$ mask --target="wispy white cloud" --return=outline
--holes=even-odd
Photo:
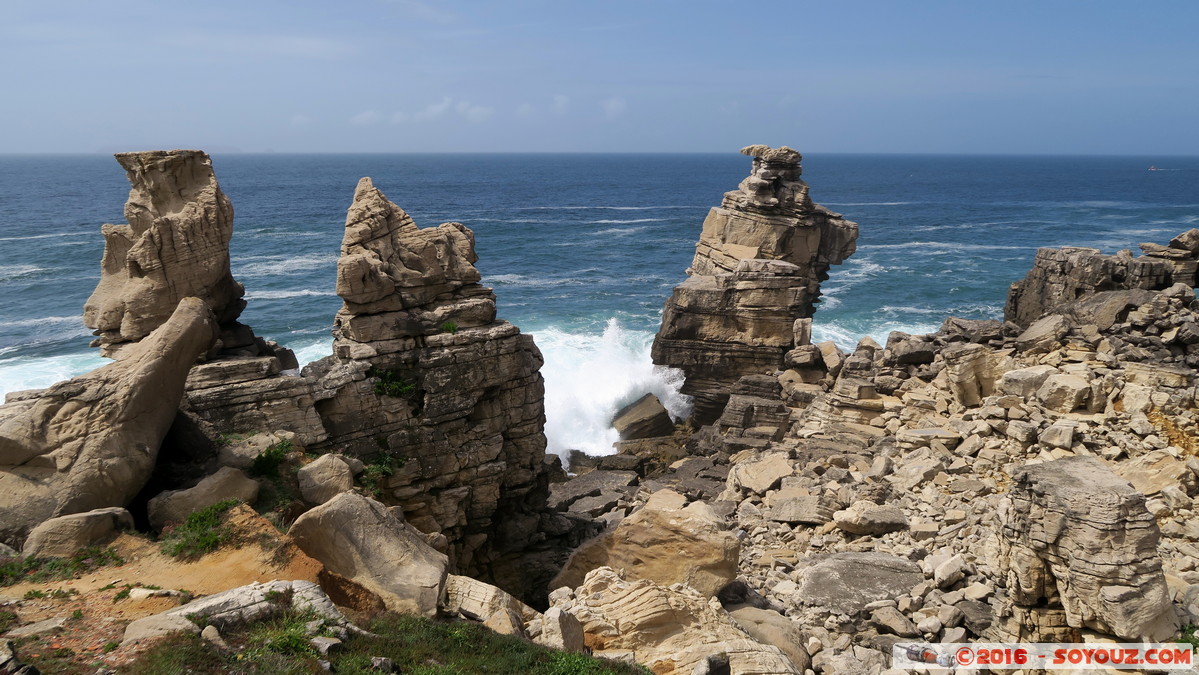
[[[456,100],[447,96],[436,102],[427,105],[420,110],[414,113],[399,111],[391,115],[390,120],[392,124],[418,123],[436,121],[452,114],[472,123],[484,122],[492,117],[494,113],[493,107],[476,104],[463,100]]]
[[[622,97],[618,96],[614,96],[603,101],[601,106],[607,119],[612,120],[617,118],[624,114],[628,108],[627,101]]]
[[[350,123],[357,126],[369,126],[377,123],[382,119],[382,115],[378,112],[374,110],[367,110],[357,114],[350,118]]]
[[[569,107],[570,99],[568,96],[561,94],[555,94],[552,98],[551,110],[557,114],[565,113]]]
[[[341,58],[355,53],[355,47],[348,43],[326,38],[297,35],[228,33],[205,33],[189,32],[180,34],[158,34],[152,39],[156,43],[176,49],[182,49],[231,55],[267,56],[329,60]]]
[[[459,16],[454,13],[440,8],[431,3],[422,2],[418,0],[387,0],[392,4],[399,6],[415,17],[432,23],[449,24],[457,21]]]

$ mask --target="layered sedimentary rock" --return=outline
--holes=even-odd
[[[741,151],[754,158],[752,173],[707,215],[687,281],[675,289],[665,308],[662,325],[653,345],[653,362],[683,369],[687,379],[682,391],[695,399],[695,418],[702,423],[713,422],[723,409],[732,385],[743,375],[776,370],[782,366],[784,354],[798,345],[808,344],[808,337],[796,320],[813,315],[821,284],[830,266],[841,262],[855,251],[857,225],[810,201],[807,184],[801,180],[800,154],[792,149],[752,145]]]
[[[662,586],[647,579],[626,581],[619,572],[609,567],[601,567],[589,573],[583,583],[571,593],[555,592],[554,606],[571,613],[582,622],[586,643],[596,657],[629,658],[660,675],[714,671],[694,669],[712,657],[725,661],[727,672],[766,675],[802,672],[778,647],[752,639],[718,604],[685,585]]]
[[[1001,504],[1001,572],[1006,574],[1010,602],[1018,608],[1051,608],[1060,603],[1069,626],[1097,630],[1130,641],[1163,641],[1176,634],[1177,626],[1170,605],[1171,598],[1157,550],[1160,537],[1159,527],[1145,506],[1145,497],[1095,458],[1075,457],[1017,469],[1009,498]]]
[[[244,307],[242,286],[233,279],[230,269],[229,244],[233,228],[233,207],[218,185],[209,157],[197,149],[124,153],[116,155],[132,186],[124,209],[128,224],[102,226],[105,245],[100,282],[84,307],[84,324],[95,330],[106,353],[114,352],[121,344],[142,339],[167,320],[184,297],[197,297],[210,306],[221,326],[232,326]]]
[[[545,501],[542,358],[531,338],[504,321],[496,320],[494,294],[478,283],[472,232],[459,223],[420,230],[410,217],[364,178],[358,185],[347,218],[336,287],[345,303],[334,322],[334,355],[307,367],[304,375],[314,383],[315,406],[329,435],[317,448],[335,449],[388,465],[392,471],[381,487],[402,506],[408,521],[424,532],[443,532],[451,542],[450,557],[460,571],[486,567],[490,559],[472,555],[486,545],[491,554],[525,549],[538,527],[535,511]]]
[[[1172,239],[1168,246],[1150,243],[1139,245],[1145,255],[1135,258],[1127,249],[1114,255],[1103,255],[1098,249],[1075,247],[1038,249],[1032,268],[1023,280],[1013,283],[1009,291],[1005,309],[1005,319],[1026,327],[1042,316],[1100,292],[1119,290],[1161,290],[1179,282],[1192,287],[1196,286],[1196,270],[1199,265],[1199,229],[1192,229]]]
[[[187,373],[195,359],[209,350],[217,335],[217,321],[204,302],[194,297],[181,300],[168,320],[138,344],[126,348],[122,360],[53,386],[31,397],[17,396],[18,400],[0,408],[0,541],[20,542],[32,527],[52,517],[127,504],[138,493],[152,472],[161,442],[177,413]]]

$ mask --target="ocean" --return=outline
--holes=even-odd
[[[687,410],[677,374],[651,365],[648,352],[666,298],[684,278],[705,213],[748,174],[751,160],[734,152],[724,154],[372,155],[213,155],[214,169],[237,214],[231,249],[234,276],[245,285],[248,306],[241,319],[259,333],[296,350],[302,364],[331,353],[331,320],[341,301],[332,291],[344,217],[358,179],[365,175],[425,227],[458,220],[475,231],[483,283],[496,290],[500,315],[533,335],[545,357],[547,435],[552,452],[610,453],[615,434],[607,425],[615,409],[648,391],[655,391],[676,414]],[[1114,252],[1147,241],[1161,243],[1199,223],[1199,157],[1101,157],[806,155],[803,170],[814,200],[860,224],[857,254],[832,270],[814,323],[814,341],[833,340],[849,349],[865,334],[883,343],[890,332],[932,333],[946,317],[1001,318],[1008,285],[1024,276],[1039,246],[1079,245]],[[0,393],[45,386],[106,363],[87,347],[90,336],[80,319],[83,304],[97,282],[102,248],[101,223],[121,223],[128,186],[121,168],[107,155],[0,156]]]

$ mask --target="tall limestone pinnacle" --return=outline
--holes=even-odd
[[[123,153],[115,155],[132,185],[124,211],[128,224],[102,226],[105,243],[100,283],[84,306],[84,324],[93,329],[105,354],[114,355],[123,343],[136,342],[164,323],[183,297],[199,297],[213,310],[222,327],[233,324],[244,308],[243,287],[233,279],[230,269],[229,246],[233,225],[233,207],[218,185],[209,155],[196,149]]]
[[[821,281],[826,280],[829,266],[840,263],[855,252],[858,225],[810,201],[807,184],[801,179],[801,154],[791,148],[751,145],[740,151],[754,158],[751,173],[734,191],[726,193],[721,206],[712,208],[704,222],[687,281],[676,288],[666,304],[662,324],[652,348],[653,362],[682,369],[687,379],[682,391],[694,397],[696,421],[709,424],[721,413],[733,384],[744,375],[772,372],[780,368],[787,350],[810,343],[810,322],[804,321],[814,314]]]

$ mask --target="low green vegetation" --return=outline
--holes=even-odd
[[[366,491],[376,498],[383,496],[385,480],[390,477],[407,462],[407,458],[395,455],[390,452],[383,452],[367,465],[359,476],[359,480]]]
[[[6,632],[10,629],[18,625],[18,617],[14,612],[8,611],[0,611],[0,633]]]
[[[124,561],[113,548],[87,547],[68,558],[15,558],[0,559],[0,587],[8,586],[18,583],[51,581],[75,578],[104,566],[122,565]]]
[[[1178,642],[1186,643],[1191,645],[1195,648],[1199,648],[1199,636],[1196,635],[1196,631],[1199,630],[1199,627],[1193,624],[1187,624],[1181,628],[1181,635]]]
[[[459,326],[456,322],[452,321],[445,321],[440,325],[440,329],[444,332],[447,332],[452,334],[456,334],[459,330]]]
[[[252,462],[248,470],[250,476],[258,478],[275,478],[279,476],[279,468],[286,461],[288,453],[292,451],[293,447],[291,440],[285,439],[270,446],[261,452]]]
[[[232,540],[233,534],[231,528],[224,523],[225,514],[240,501],[233,499],[228,499],[191,513],[184,523],[168,529],[164,529],[161,539],[162,551],[169,556],[186,559],[196,559],[219,548]]]
[[[377,378],[373,385],[373,390],[376,395],[410,399],[416,395],[417,387],[415,382],[405,377],[400,371],[392,369],[371,368],[367,373],[368,377]]]
[[[389,657],[407,675],[463,675],[483,672],[499,675],[650,675],[641,667],[548,649],[515,637],[499,635],[473,623],[459,621],[443,622],[418,617],[383,614],[365,627],[376,636],[351,635],[340,649],[325,657],[336,674],[363,675],[379,673],[371,668],[371,657]],[[276,619],[251,625],[239,631],[228,631],[224,636],[234,650],[223,653],[195,635],[177,635],[160,642],[119,672],[146,675],[164,675],[185,672],[200,674],[235,673],[322,673],[317,653],[303,627],[315,617],[305,612],[288,612]]]

